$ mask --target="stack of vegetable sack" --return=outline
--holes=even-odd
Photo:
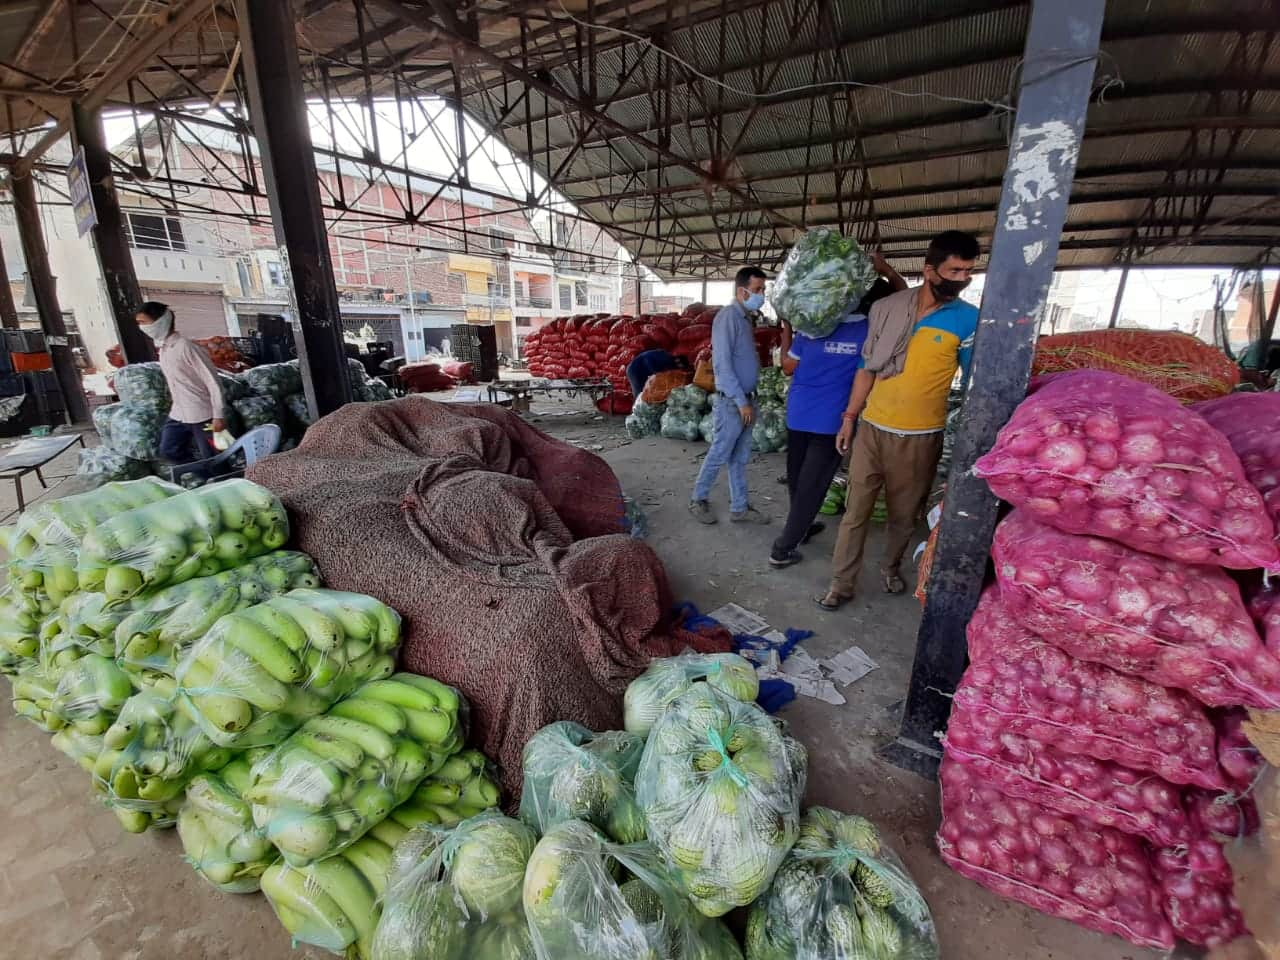
[[[1251,758],[1239,750],[1237,707],[1280,708],[1280,658],[1263,646],[1228,570],[1280,569],[1273,521],[1229,441],[1202,417],[1151,387],[1114,374],[1089,371],[1050,377],[1022,404],[974,470],[1016,509],[1001,522],[992,547],[997,583],[987,589],[969,627],[970,665],[956,693],[942,767],[943,819],[937,839],[944,859],[960,872],[1010,898],[1140,944],[1169,949],[1177,936],[1202,946],[1227,942],[1244,931],[1219,841],[1248,827]]]

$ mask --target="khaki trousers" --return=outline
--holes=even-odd
[[[831,592],[840,597],[854,596],[863,563],[865,544],[870,521],[880,490],[884,488],[888,515],[885,552],[881,567],[882,573],[896,573],[916,525],[920,510],[929,492],[942,448],[943,432],[905,436],[886,431],[864,421],[858,426],[852,447],[845,509],[834,550]]]

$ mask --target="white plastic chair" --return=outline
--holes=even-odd
[[[252,429],[240,437],[226,450],[212,457],[173,467],[169,470],[171,481],[178,482],[181,477],[193,473],[205,473],[212,479],[221,479],[244,472],[237,468],[227,472],[220,472],[218,468],[231,461],[237,453],[243,454],[246,467],[276,452],[279,448],[282,437],[282,430],[277,424],[267,424]]]

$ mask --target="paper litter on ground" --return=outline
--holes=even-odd
[[[757,614],[734,603],[729,603],[711,612],[707,615],[720,623],[733,634],[747,634],[761,636],[770,629],[770,625]]]

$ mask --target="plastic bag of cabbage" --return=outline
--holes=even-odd
[[[456,690],[429,678],[403,673],[367,684],[303,725],[253,768],[251,785],[245,796],[252,803],[254,821],[292,866],[302,866],[331,856],[350,845],[412,795],[426,776],[441,768],[463,742],[464,702]]]
[[[776,452],[785,449],[787,441],[787,433],[785,408],[766,407],[758,410],[752,425],[752,449],[757,452]]]
[[[757,405],[761,407],[785,407],[789,386],[789,380],[780,367],[769,366],[762,369],[759,375],[756,392]]]
[[[751,906],[745,943],[747,960],[938,960],[939,947],[928,905],[896,854],[883,842],[876,827],[866,819],[819,807],[807,810],[801,822],[799,840],[777,872],[770,890]]]
[[[280,425],[284,419],[284,411],[281,400],[269,395],[252,395],[233,401],[231,405],[240,419],[244,429],[248,430],[261,426],[273,424]]]
[[[75,474],[86,482],[92,484],[104,484],[110,482],[128,481],[148,476],[151,472],[151,465],[146,461],[135,460],[105,446],[98,446],[80,452]]]
[[[122,403],[140,407],[147,407],[167,415],[171,405],[171,399],[166,380],[158,362],[132,363],[116,371],[113,376],[113,384],[115,392]]]
[[[668,396],[665,409],[660,419],[660,432],[663,437],[691,441],[701,439],[701,421],[709,406],[707,392],[698,387],[690,384],[672,390]]]
[[[846,312],[862,298],[877,276],[871,261],[854,239],[842,236],[838,230],[826,226],[807,230],[792,247],[776,280],[770,287],[769,298],[777,314],[788,321],[796,332],[816,338],[827,336],[833,332]]]
[[[688,654],[671,658],[655,659],[644,673],[629,685],[624,695],[624,727],[630,733],[647,736],[656,721],[672,703],[685,693],[694,682],[702,680],[734,699],[749,703],[754,702],[759,694],[759,682],[753,665],[736,654]]]
[[[662,417],[666,407],[666,403],[650,404],[637,397],[633,405],[631,413],[627,416],[624,423],[628,436],[634,439],[638,439],[649,436],[655,436],[660,433]]]
[[[257,556],[283,547],[289,536],[288,521],[283,506],[269,490],[239,478],[193,490],[114,516],[87,532],[82,541],[78,561],[78,584],[81,590],[103,592],[113,601],[127,599],[146,589],[152,589],[237,567]]]
[[[800,803],[806,783],[807,756],[802,745],[783,734],[759,707],[736,700],[705,682],[696,682],[658,718],[651,731],[636,780],[637,799],[645,815],[649,839],[661,851],[678,886],[704,915],[719,916],[753,901],[765,890],[798,833]]]
[[[724,922],[699,915],[675,889],[658,853],[650,844],[618,845],[609,843],[594,827],[581,821],[566,821],[551,828],[534,849],[524,878],[523,903],[538,960],[741,960],[741,951]]]
[[[268,396],[279,401],[291,394],[299,393],[303,390],[299,365],[296,360],[284,363],[266,364],[249,369],[241,375],[254,394]]]
[[[520,817],[542,834],[555,824],[572,819],[590,822],[618,843],[633,843],[645,840],[644,820],[635,799],[634,780],[644,746],[644,737],[619,731],[596,734],[580,724],[569,722],[557,722],[542,728],[526,744],[523,755],[524,782],[520,808]]]
[[[242,798],[249,785],[251,766],[269,752],[266,748],[256,748],[238,756],[217,772],[202,774],[192,779],[185,790],[185,801],[178,813],[176,826],[187,860],[198,873],[221,891],[231,893],[249,893],[259,890],[259,876],[279,857],[270,842],[260,834],[253,822],[249,805]]]
[[[112,450],[136,460],[152,460],[159,456],[160,433],[167,418],[167,410],[145,405],[115,403],[96,408],[93,413],[93,422],[103,444]]]
[[[372,943],[369,960],[536,960],[531,937],[523,912],[522,895],[527,865],[538,839],[534,831],[525,824],[490,811],[467,820],[450,829],[426,825],[413,828],[393,852],[380,918]]]

